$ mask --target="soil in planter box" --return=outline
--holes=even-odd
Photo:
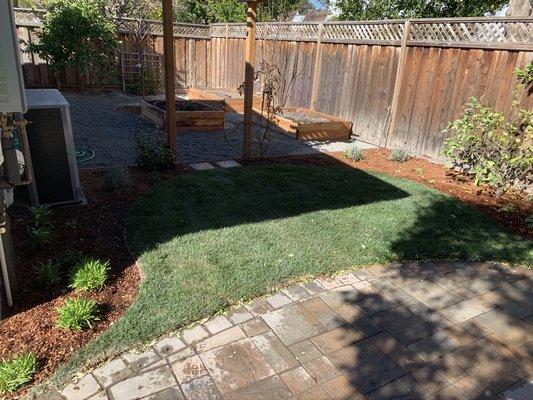
[[[322,117],[298,111],[284,111],[279,115],[298,123],[316,123],[331,122],[329,119]]]
[[[189,111],[214,111],[213,108],[197,102],[186,100],[176,100],[176,111],[180,112]],[[161,110],[166,112],[167,108],[166,101],[157,100],[155,101],[148,101],[148,103]]]

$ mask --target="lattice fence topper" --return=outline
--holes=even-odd
[[[533,18],[481,17],[483,18],[463,18],[412,20],[408,44],[455,46],[506,46],[533,49]],[[264,39],[298,41],[317,41],[321,32],[321,40],[325,42],[399,44],[402,39],[405,20],[384,20],[382,21],[326,22],[322,24],[315,22],[291,23],[258,23],[257,28],[257,38]],[[214,24],[210,25],[190,24],[174,24],[174,35],[178,37],[203,38],[219,37],[244,38],[246,34],[246,24]],[[25,26],[39,26],[44,10],[15,9],[17,24]],[[161,21],[146,21],[152,34],[161,35],[163,31]],[[120,30],[128,32],[128,21],[134,21],[127,18],[120,18]]]

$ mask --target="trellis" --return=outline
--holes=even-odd
[[[257,27],[257,38],[269,40],[302,41],[320,41],[324,43],[384,44],[400,46],[404,39],[409,46],[423,45],[449,47],[484,47],[527,50],[531,50],[533,46],[533,18],[483,17],[479,18],[421,19],[411,20],[408,36],[404,38],[404,27],[406,20],[393,20],[338,22],[337,21],[292,23],[285,22],[269,23],[259,23]],[[174,24],[174,35],[178,37],[202,39],[219,38],[246,38],[246,24],[206,24]],[[43,10],[15,9],[17,24],[23,26],[39,26]],[[162,22],[150,20],[145,21],[152,35],[162,35]],[[128,33],[128,23],[134,23],[134,19],[120,18],[120,30]]]
[[[139,54],[136,52],[128,52],[124,51],[120,53],[120,61],[122,81],[122,87],[124,91],[136,73],[141,69],[139,58]],[[155,53],[144,53],[142,56],[142,69],[147,70],[149,69],[155,71],[159,74],[159,81],[162,82],[161,74],[163,61],[161,54]]]

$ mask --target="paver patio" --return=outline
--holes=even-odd
[[[345,275],[296,285],[267,297],[233,309],[226,314],[192,326],[137,353],[129,353],[92,371],[63,390],[62,395],[68,399],[187,399],[192,400],[215,399],[301,399],[462,399],[497,398],[505,393],[528,393],[524,385],[533,377],[533,331],[532,272],[522,269],[512,269],[497,263],[438,262],[400,263],[357,270]]]

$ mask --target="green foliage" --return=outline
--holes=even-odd
[[[49,207],[45,206],[38,206],[36,207],[28,207],[32,213],[34,217],[34,223],[35,227],[51,227],[51,217],[52,213]]]
[[[106,14],[103,0],[49,0],[44,3],[47,11],[44,16],[42,30],[36,32],[39,40],[28,44],[27,51],[36,53],[46,61],[56,77],[67,68],[75,68],[79,70],[81,77],[86,75],[95,68],[107,75],[109,75],[115,60],[115,50],[118,44],[115,24]]]
[[[483,16],[488,13],[494,13],[500,10],[504,5],[508,4],[508,0],[446,0],[430,1],[408,0],[336,0],[336,6],[340,12],[339,20],[371,20],[386,19],[409,18],[431,18],[460,17]],[[330,0],[328,3],[333,4]]]
[[[63,305],[57,309],[57,316],[56,325],[63,329],[75,331],[80,331],[88,328],[92,328],[94,322],[99,320],[98,313],[98,307],[97,302],[91,299],[87,299],[80,297],[73,299],[67,299]]]
[[[47,260],[36,267],[37,279],[38,284],[48,286],[54,286],[58,285],[61,281],[61,270],[59,264],[51,260]]]
[[[73,268],[70,287],[79,291],[98,291],[103,289],[108,278],[109,266],[109,262],[103,262],[97,259],[87,258]]]
[[[159,75],[156,70],[150,68],[146,68],[141,71],[137,73],[133,74],[132,79],[127,83],[126,88],[128,92],[136,95],[145,96],[159,94],[162,89],[162,84]]]
[[[357,161],[361,161],[364,157],[363,151],[356,145],[354,144],[348,147],[345,151],[345,156],[350,159],[357,162]]]
[[[392,150],[389,159],[396,162],[403,163],[407,161],[411,158],[411,156],[407,150],[397,148]]]
[[[124,167],[114,167],[107,170],[104,174],[104,180],[103,184],[105,189],[109,191],[114,191],[125,187],[129,184],[130,176],[128,168]]]
[[[137,158],[138,164],[142,167],[152,171],[168,169],[171,166],[173,159],[172,153],[168,147],[166,137],[162,129],[156,129],[152,131],[141,131],[137,129],[134,136],[137,154]]]
[[[33,353],[28,352],[21,354],[10,359],[6,359],[0,360],[0,394],[4,394],[11,393],[30,381],[37,370],[38,365],[38,361],[36,357]]]
[[[502,192],[513,186],[519,189],[525,189],[533,184],[533,148],[530,144],[533,140],[533,111],[521,108],[520,103],[523,93],[531,83],[531,65],[524,70],[517,70],[520,80],[514,94],[512,115],[508,117],[486,105],[476,98],[471,98],[462,117],[448,125],[444,132],[451,135],[445,142],[444,154],[451,160],[455,168],[473,176],[476,184],[486,183],[496,188],[498,192]]]
[[[526,65],[523,69],[519,68],[516,70],[516,74],[519,80],[520,84],[526,86],[526,87],[532,84],[533,82],[533,63],[529,63],[531,64]]]
[[[51,228],[44,226],[38,226],[40,227],[30,228],[30,236],[33,249],[37,250],[41,249],[50,242],[52,234]]]
[[[175,3],[175,20],[179,22],[198,23],[218,23],[244,22],[246,18],[246,4],[237,0],[209,0],[205,1],[189,0],[184,0]],[[298,11],[304,12],[312,7],[308,0],[269,0],[265,3],[260,5],[258,9],[259,18],[262,20],[281,20],[287,18],[291,12]]]

